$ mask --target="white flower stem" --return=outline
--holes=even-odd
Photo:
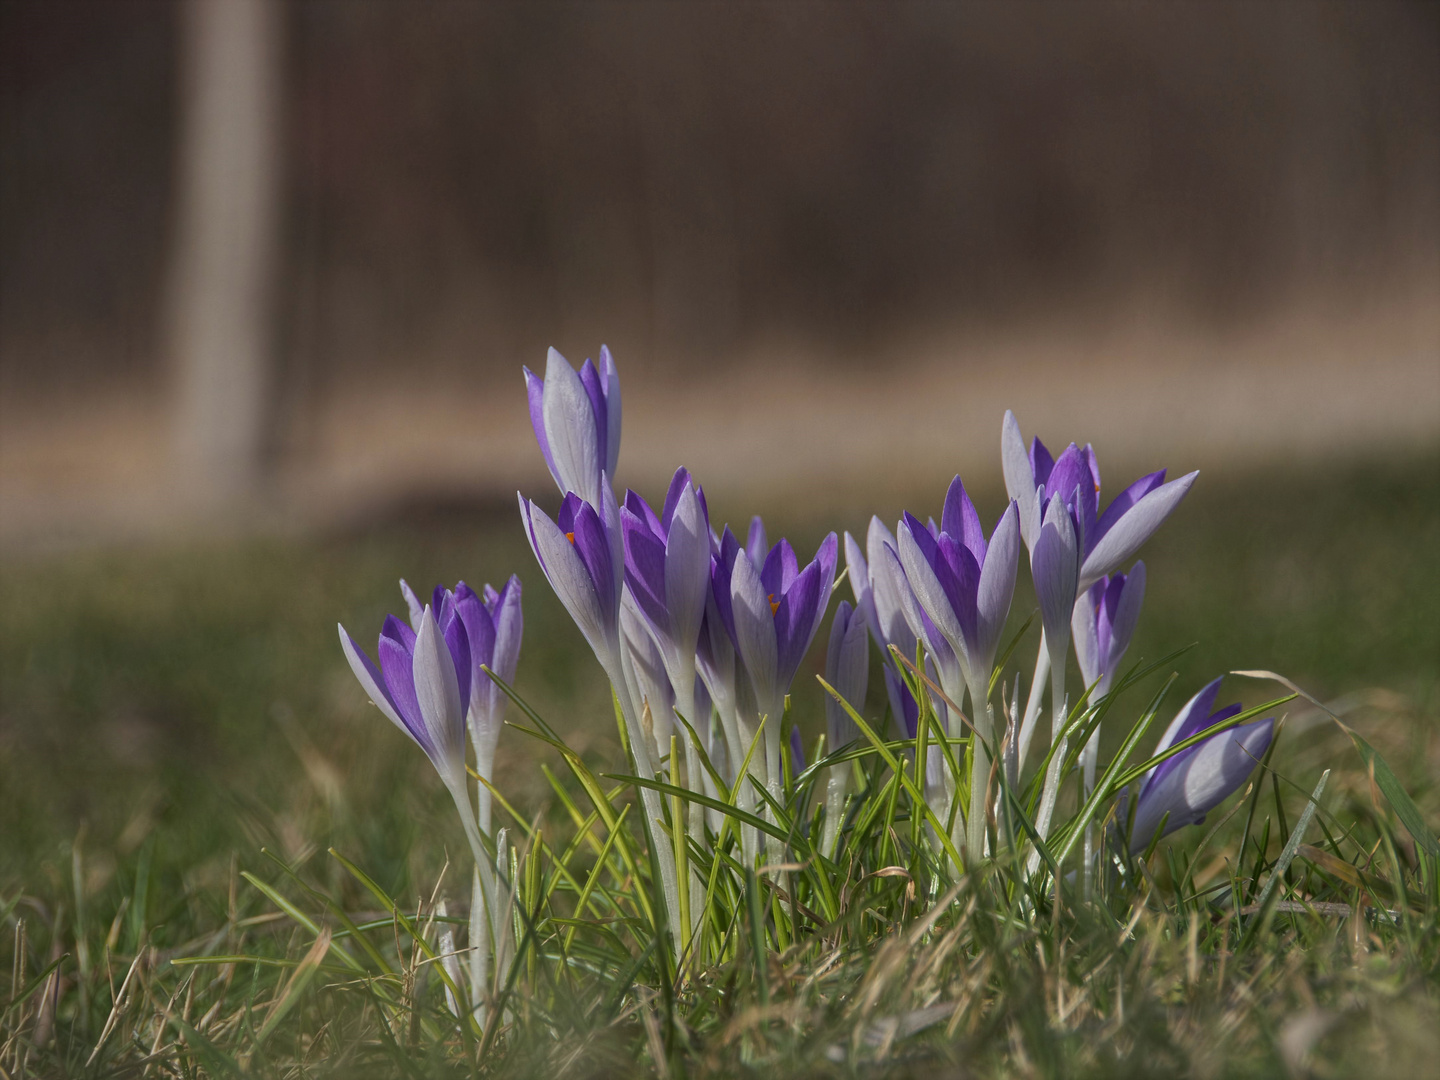
[[[849,761],[826,769],[826,787],[825,818],[821,849],[829,858],[834,859],[852,771]]]
[[[646,817],[645,828],[660,873],[663,899],[674,948],[678,951],[684,947],[681,933],[678,883],[673,848],[659,833],[659,822],[664,821],[660,793],[648,787],[640,787],[640,795]],[[601,661],[620,705],[639,778],[654,781],[655,769],[650,750],[650,740],[643,730],[624,677],[618,646]]]
[[[1036,832],[1042,840],[1047,839],[1060,785],[1060,771],[1068,749],[1068,738],[1061,738],[1048,766],[1040,804],[1035,824]],[[1028,873],[1033,874],[1039,869],[1041,858],[1038,848],[1032,852],[1027,864]]]
[[[675,681],[675,709],[690,725],[698,738],[700,726],[695,714],[695,667],[692,653],[689,663],[680,665],[679,676]],[[680,731],[680,736],[685,748],[686,766],[686,788],[697,794],[704,793],[703,773],[698,746],[688,731]],[[692,866],[689,878],[689,907],[693,927],[698,926],[696,918],[704,905],[705,883],[697,866]],[[694,838],[703,848],[705,837],[705,809],[699,802],[691,801],[688,805],[686,828],[689,837]],[[676,770],[676,762],[671,761],[672,784]],[[689,942],[681,942],[681,950],[689,947]]]
[[[1098,724],[1082,752],[1081,761],[1083,769],[1084,791],[1086,798],[1094,791],[1100,733]],[[1095,826],[1093,820],[1086,824],[1084,843],[1083,896],[1087,902],[1092,898],[1095,870],[1095,852],[1094,848]]]
[[[783,725],[783,709],[766,718],[764,733],[764,745],[766,769],[766,787],[775,804],[784,805],[781,753],[781,729]],[[782,843],[777,837],[767,834],[767,855],[770,862],[777,864],[786,861]],[[765,811],[765,818],[775,825],[776,820],[773,808],[767,804]]]
[[[994,727],[992,710],[988,698],[986,676],[975,679],[968,687],[975,734],[972,739],[972,761],[971,784],[966,835],[966,861],[973,867],[984,857],[986,835],[987,801],[986,797],[990,768],[990,757],[987,744],[992,740]]]
[[[1016,764],[1017,773],[1023,769],[1038,721],[1046,678],[1050,671],[1050,658],[1048,646],[1042,629],[1042,634],[1037,655],[1035,668],[1024,715],[1020,728]]]

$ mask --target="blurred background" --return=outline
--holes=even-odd
[[[937,474],[992,466],[1002,408],[1056,440],[1094,440],[1110,459],[1210,462],[1256,453],[1340,453],[1440,432],[1440,17],[1434,4],[510,4],[211,0],[189,4],[9,1],[4,5],[0,225],[0,512],[7,541],[155,534],[245,501],[243,520],[324,520],[408,496],[502,495],[544,478],[526,432],[519,371],[555,345],[577,364],[608,342],[627,378],[626,480],[653,485],[682,460],[714,487],[787,486],[924,462]]]
[[[569,723],[604,705],[602,683],[519,538],[513,493],[554,494],[529,430],[519,366],[541,367],[552,344],[577,364],[608,342],[622,371],[626,420],[619,480],[655,498],[678,463],[696,470],[717,519],[741,523],[757,510],[810,546],[830,527],[862,532],[869,513],[937,512],[948,477],[963,472],[989,523],[1002,507],[997,443],[1004,408],[1052,445],[1093,441],[1112,491],[1149,468],[1204,469],[1196,491],[1149,549],[1151,595],[1134,652],[1151,659],[1200,639],[1180,663],[1183,694],[1228,667],[1277,667],[1323,693],[1422,721],[1394,728],[1399,753],[1422,777],[1440,772],[1434,735],[1440,634],[1440,10],[1431,3],[929,4],[402,3],[398,0],[7,1],[0,8],[0,808],[10,827],[3,870],[29,875],[84,826],[124,855],[166,821],[177,854],[279,835],[290,852],[342,820],[363,831],[367,800],[431,800],[421,759],[367,709],[333,642],[337,618],[366,640],[398,602],[393,583],[525,575],[530,625],[520,687]],[[419,815],[406,810],[363,842],[403,864]],[[1033,608],[1022,580],[1016,619]]]

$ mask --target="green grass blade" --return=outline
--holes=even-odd
[[[1270,671],[1232,671],[1236,675],[1279,682],[1320,709],[1336,723],[1351,739],[1366,766],[1374,776],[1376,784],[1417,844],[1430,856],[1440,856],[1440,841],[1426,824],[1421,813],[1388,764],[1373,746],[1320,701],[1284,677]]]

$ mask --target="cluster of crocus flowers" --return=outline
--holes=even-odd
[[[804,769],[803,743],[795,726],[784,732],[791,688],[826,616],[837,570],[839,542],[830,532],[806,563],[786,538],[770,545],[763,521],[753,518],[742,541],[729,527],[714,527],[702,487],[686,468],[676,470],[659,511],[633,490],[618,501],[613,485],[621,439],[621,394],[615,361],[605,349],[577,370],[552,348],[542,377],[524,370],[534,436],[562,498],[555,517],[520,493],[524,529],[539,567],[610,680],[633,761],[668,924],[677,953],[688,949],[705,882],[678,880],[676,846],[714,843],[727,822],[692,798],[688,814],[667,819],[655,779],[769,817],[786,799],[786,746],[792,777]],[[939,819],[953,822],[948,836],[929,834],[971,866],[991,853],[987,824],[996,806],[992,756],[1004,752],[1004,777],[1015,784],[1035,732],[1043,695],[1050,693],[1052,752],[1033,826],[1045,838],[1067,758],[1065,669],[1072,640],[1090,704],[1107,696],[1135,632],[1145,591],[1145,564],[1123,568],[1185,496],[1197,474],[1166,482],[1164,469],[1142,476],[1101,509],[1101,473],[1092,447],[1070,444],[1056,458],[1037,437],[1027,449],[1014,416],[1006,412],[1000,442],[1008,502],[988,533],[959,475],[946,492],[938,523],[905,513],[892,531],[875,517],[862,545],[844,534],[846,572],[855,601],[838,603],[825,652],[826,753],[842,750],[860,734],[848,711],[865,709],[872,641],[880,653],[886,703],[901,736],[915,739],[924,708],[947,746],[928,740],[924,796]],[[426,752],[462,814],[478,867],[475,909],[490,912],[489,938],[501,940],[487,784],[506,699],[499,683],[513,680],[521,633],[519,582],[513,578],[500,590],[436,589],[427,605],[401,582],[411,622],[388,617],[380,637],[378,666],[341,630],[345,655],[373,702]],[[1158,835],[1199,820],[1243,782],[1271,739],[1271,721],[1220,729],[1239,707],[1212,713],[1218,679],[1182,708],[1156,753],[1217,728],[1151,770],[1134,801],[1130,846],[1141,851]],[[1043,627],[1023,720],[1015,693],[998,731],[990,694],[997,654],[1011,605],[1022,549],[1027,553]],[[842,846],[853,765],[845,760],[811,772],[825,788],[821,853],[835,860]],[[481,778],[478,811],[471,805],[465,767],[467,727]],[[737,829],[747,868],[762,859],[756,828]],[[1097,730],[1081,754],[1086,792],[1094,786]],[[471,926],[471,953],[488,934],[484,918]],[[917,693],[910,661],[938,693]],[[785,853],[772,841],[767,856],[778,862]],[[970,758],[969,777],[949,764]],[[1086,836],[1086,882],[1093,856]]]
[[[422,603],[404,580],[399,583],[409,611],[409,625],[392,615],[386,617],[378,640],[378,667],[343,627],[338,627],[342,648],[354,673],[375,706],[426,753],[458,809],[474,862],[468,959],[472,1000],[482,1021],[491,957],[503,960],[509,935],[502,867],[498,875],[492,852],[490,788],[496,746],[508,698],[489,673],[508,683],[514,680],[523,631],[520,580],[513,575],[498,592],[487,584],[479,595],[461,581],[453,591],[437,585],[430,604]],[[473,743],[478,777],[477,806],[471,804],[466,764],[467,729]]]
[[[1047,836],[1061,781],[1067,740],[1062,734],[1068,710],[1064,678],[1072,628],[1081,596],[1132,558],[1187,494],[1198,472],[1166,483],[1164,469],[1144,475],[1119,493],[1101,512],[1099,500],[1102,488],[1098,462],[1092,447],[1069,444],[1057,459],[1037,437],[1027,450],[1014,414],[1007,410],[1002,427],[1002,466],[1007,490],[1019,507],[1022,537],[1028,549],[1043,628],[1029,699],[1018,734],[1017,765],[1023,766],[1034,733],[1047,673],[1052,709],[1051,737],[1062,747],[1052,756],[1035,824],[1042,839]],[[1084,751],[1086,776],[1093,782],[1098,729]],[[1038,853],[1030,861],[1038,866]]]

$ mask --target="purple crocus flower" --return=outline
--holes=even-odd
[[[1036,727],[1046,675],[1050,676],[1052,707],[1052,736],[1058,735],[1065,717],[1064,673],[1075,600],[1098,580],[1114,572],[1134,554],[1187,494],[1198,473],[1194,472],[1166,484],[1164,469],[1139,478],[1099,512],[1100,472],[1092,447],[1070,444],[1057,460],[1037,437],[1028,450],[1013,412],[1007,410],[1002,427],[1002,465],[1007,491],[1018,507],[1021,535],[1031,554],[1032,570],[1045,633],[1018,738],[1017,766],[1023,764]],[[1059,779],[1058,773],[1048,780],[1037,824],[1044,836]]]
[[[620,513],[625,541],[626,596],[647,627],[671,690],[664,716],[657,716],[652,701],[652,719],[661,755],[668,753],[674,711],[689,723],[703,746],[710,741],[708,695],[704,715],[699,714],[697,695],[697,653],[711,582],[712,537],[704,495],[683,466],[675,472],[661,513],[657,515],[645,500],[631,490]],[[685,751],[687,784],[695,791],[707,790],[708,774],[702,769],[698,748],[684,731],[679,736]],[[702,835],[703,808],[694,803],[690,808],[692,835]],[[696,904],[704,902],[697,891]],[[672,761],[672,775],[678,771]]]
[[[520,584],[513,576],[499,594],[487,586],[483,600],[461,582],[453,592],[437,586],[432,605],[421,605],[405,581],[401,585],[413,626],[387,615],[379,640],[378,668],[340,625],[339,635],[348,663],[375,706],[420,746],[432,762],[456,805],[475,864],[472,912],[470,959],[473,986],[482,986],[493,943],[502,939],[495,875],[480,832],[489,830],[489,791],[481,784],[479,816],[470,800],[465,763],[466,717],[476,738],[478,772],[489,778],[503,703],[490,695],[499,690],[479,667],[484,663],[507,681],[512,680],[521,637]]]
[[[972,692],[972,709],[977,715],[983,711],[990,672],[1013,594],[1019,544],[1016,503],[1010,502],[987,543],[976,511],[957,475],[948,490],[938,534],[907,512],[898,533],[900,562],[921,611],[955,655],[965,685],[944,685],[947,694],[957,700],[967,686]],[[946,681],[947,669],[940,665],[942,684]]]
[[[1028,452],[1013,412],[1007,410],[1002,428],[1002,464],[1008,494],[1019,506],[1022,537],[1032,553],[1041,532],[1043,515],[1050,497],[1058,495],[1074,511],[1081,561],[1076,588],[1083,590],[1130,559],[1187,494],[1199,472],[1192,472],[1166,484],[1163,469],[1137,479],[1099,512],[1100,472],[1092,448],[1071,446],[1055,460],[1039,438],[1034,439]]]
[[[643,779],[654,780],[656,761],[625,671],[620,634],[621,603],[624,592],[624,552],[619,510],[606,473],[600,473],[598,508],[569,491],[554,522],[533,502],[517,495],[528,539],[545,576],[590,645],[607,676],[619,702],[637,771]],[[677,942],[682,940],[679,918],[678,884],[673,854],[663,843],[656,848],[671,935]],[[664,816],[658,793],[645,787],[640,793],[648,823]]]
[[[716,555],[711,558],[711,585],[706,595],[706,607],[697,644],[696,659],[698,672],[721,719],[732,758],[738,749],[743,756],[744,748],[739,746],[738,730],[733,727],[737,702],[737,668],[734,644],[720,611],[716,596]],[[732,763],[738,768],[739,758]],[[728,589],[728,574],[725,580]]]
[[[935,680],[940,664],[952,672],[951,683],[962,682],[954,653],[919,607],[897,556],[897,539],[877,517],[872,517],[867,533],[866,554],[861,553],[858,543],[847,533],[845,537],[847,568],[858,611],[862,613],[883,658],[882,673],[894,723],[902,737],[914,739],[917,733],[919,708],[889,647],[893,645],[904,657],[915,658],[917,642],[923,636],[928,651],[924,661],[929,676]],[[927,782],[933,789],[944,783],[943,753],[932,744],[927,762]],[[948,712],[944,703],[932,697],[932,703],[942,731],[949,732]]]
[[[969,860],[979,860],[985,844],[985,794],[990,757],[985,742],[993,738],[993,719],[988,698],[989,679],[1001,633],[1012,599],[1020,543],[1016,503],[1010,502],[987,543],[976,511],[957,475],[948,490],[938,533],[907,512],[898,534],[898,556],[919,610],[910,616],[929,645],[942,638],[955,658],[951,660],[938,650],[932,651],[944,691],[958,706],[966,688],[970,693],[972,721],[979,737],[973,745],[970,806],[966,824],[965,846]],[[961,817],[954,815],[957,835]]]
[[[457,612],[469,643],[469,698],[466,718],[477,761],[477,771],[488,780],[492,778],[493,758],[509,697],[482,669],[487,667],[507,684],[513,683],[523,634],[520,579],[513,574],[498,592],[487,583],[478,595],[462,580],[452,592],[438,585],[433,592],[432,610]],[[399,583],[410,611],[412,628],[421,626],[424,607],[404,580]],[[489,832],[489,792],[482,786],[480,790],[480,824],[483,831]]]
[[[765,781],[773,797],[780,798],[780,745],[784,698],[824,616],[834,578],[839,543],[833,532],[822,541],[814,560],[801,569],[791,544],[784,538],[768,551],[759,568],[727,527],[721,539],[721,549],[712,562],[712,579],[717,611],[731,637],[744,670],[756,718],[768,718],[765,728]]]
[[[883,567],[882,573],[903,586],[894,592],[910,635],[912,655],[914,641],[925,642],[924,668],[928,678],[942,687],[950,699],[958,703],[963,696],[966,685],[959,660],[950,645],[921,607],[905,575],[895,548],[887,541],[872,562],[872,566]],[[899,703],[898,721],[906,738],[915,738],[918,732],[919,704],[910,692],[897,664],[882,668],[892,709]],[[946,770],[943,751],[932,740],[928,750],[926,764],[926,796],[933,800],[942,816],[948,815],[949,790],[954,786]],[[930,705],[941,731],[948,737],[961,734],[953,729],[948,705],[936,695],[930,695]],[[934,536],[939,532],[937,527],[929,529]]]
[[[1047,647],[1050,651],[1052,664],[1057,670],[1062,668],[1069,644],[1071,618],[1078,590],[1083,540],[1083,518],[1056,493],[1046,504],[1040,528],[1030,549],[1032,577],[1040,609]]]
[[[384,622],[378,644],[379,667],[355,642],[342,625],[338,627],[342,647],[353,672],[372,701],[390,721],[412,738],[428,756],[452,795],[468,804],[465,765],[466,708],[470,699],[472,670],[469,639],[452,597],[447,594],[438,618],[433,608],[426,606],[417,614],[418,629],[413,629],[391,614]]]
[[[1144,851],[1154,839],[1163,819],[1165,836],[1186,825],[1202,823],[1206,815],[1243,784],[1268,748],[1273,734],[1273,718],[1267,718],[1222,731],[1155,766],[1144,780],[1137,804],[1130,845],[1132,853]],[[1213,727],[1238,714],[1242,707],[1237,703],[1212,712],[1222,679],[1216,678],[1182,707],[1156,746],[1157,756],[1169,747]]]
[[[893,644],[903,656],[913,659],[916,655],[917,635],[906,620],[903,594],[910,594],[910,587],[897,560],[885,557],[885,548],[896,549],[897,541],[877,516],[871,516],[866,539],[868,558],[848,531],[844,536],[847,570],[858,613],[862,615],[871,635],[882,654],[887,692],[894,722],[911,738],[915,732],[905,725],[906,712],[916,712],[916,706],[896,668],[896,663],[889,650]]]
[[[1117,573],[1103,577],[1080,596],[1075,606],[1071,625],[1077,658],[1085,685],[1097,699],[1108,693],[1113,678],[1128,647],[1137,622],[1145,591],[1146,574],[1144,562],[1137,562],[1128,575]]]
[[[694,712],[693,690],[696,676],[696,654],[710,586],[711,534],[703,494],[683,467],[675,473],[663,510],[659,515],[638,495],[630,491],[620,512],[625,546],[625,582],[658,645],[674,689],[674,705],[693,725],[700,723]]]
[[[568,492],[554,521],[535,503],[519,495],[519,504],[529,543],[549,583],[611,677],[618,676],[619,615],[624,565],[619,509],[603,473],[598,508],[572,492]]]
[[[562,493],[574,492],[594,506],[600,506],[602,477],[613,477],[618,460],[621,430],[621,402],[618,375],[608,347],[601,346],[599,369],[587,359],[578,374],[555,348],[549,349],[544,380],[524,367],[532,426],[549,469]]]
[[[781,539],[767,554],[759,568],[746,551],[742,551],[728,529],[722,539],[722,550],[714,564],[717,604],[750,679],[760,713],[778,724],[787,692],[823,618],[836,569],[838,542],[833,532],[820,545],[815,559],[802,569],[789,540]],[[717,585],[728,578],[729,588],[722,591]]]

